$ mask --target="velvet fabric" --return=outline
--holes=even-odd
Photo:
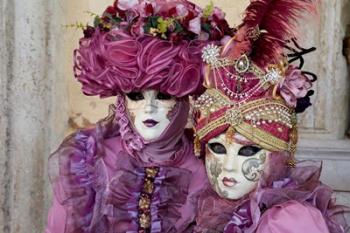
[[[350,210],[345,207],[335,205],[335,201],[332,196],[332,189],[319,181],[321,169],[321,163],[312,161],[299,161],[296,168],[289,168],[285,165],[287,156],[280,153],[274,153],[269,156],[268,164],[263,174],[255,191],[244,197],[238,200],[227,200],[220,197],[210,188],[202,194],[199,200],[199,213],[197,217],[197,225],[194,232],[201,233],[268,233],[329,233],[344,233],[350,231],[350,229],[343,217],[343,213]]]
[[[154,181],[154,190],[150,207],[151,213],[151,232],[192,232],[192,224],[196,216],[197,200],[199,195],[208,185],[204,168],[202,162],[194,156],[191,142],[184,133],[184,124],[175,123],[183,119],[175,116],[182,111],[178,108],[172,117],[173,123],[160,137],[164,141],[142,142],[140,148],[127,149],[128,144],[120,133],[125,130],[134,131],[127,123],[121,131],[121,118],[124,114],[112,112],[111,116],[98,123],[96,128],[81,130],[67,138],[56,152],[50,157],[50,176],[54,189],[54,198],[53,205],[50,211],[46,233],[105,233],[138,232],[138,206],[145,175],[145,167],[158,167],[159,171]],[[178,140],[176,149],[168,150],[174,152],[165,157],[161,156],[157,157],[158,150],[148,152],[158,160],[147,158],[147,154],[142,154],[145,148],[151,145],[155,146],[168,140],[168,137]],[[168,135],[168,131],[174,133],[173,128],[182,128],[181,133]],[[186,106],[187,101],[182,102]]]

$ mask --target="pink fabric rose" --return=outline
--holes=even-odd
[[[144,1],[140,3],[136,8],[140,15],[140,16],[144,18],[152,15],[154,12],[155,6],[156,8],[156,4],[157,3],[153,2]]]
[[[297,104],[297,99],[302,98],[306,96],[308,91],[312,86],[312,85],[309,79],[303,74],[301,70],[296,67],[291,65],[287,70],[285,79],[279,84],[280,93],[286,102],[288,106],[295,108]]]
[[[130,34],[135,37],[142,36],[144,35],[144,23],[143,21],[139,19],[139,20],[130,27]]]
[[[209,40],[210,36],[209,33],[205,32],[202,31],[199,36],[198,39],[198,40],[205,41]]]
[[[198,35],[200,34],[201,30],[201,16],[199,16],[193,19],[189,22],[189,31],[190,31]]]
[[[220,8],[216,7],[214,9],[213,15],[215,15],[218,19],[222,20],[225,19],[225,14]]]
[[[182,4],[180,4],[176,6],[176,8],[178,16],[182,17],[186,17],[187,16],[189,12],[187,8]]]
[[[118,3],[118,5],[117,5],[120,10],[128,10],[132,8],[138,4],[139,4],[139,0],[119,0]]]

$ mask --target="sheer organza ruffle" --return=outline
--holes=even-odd
[[[67,217],[66,228],[66,233],[71,233],[88,232],[94,224],[100,221],[101,216],[93,214],[99,206],[95,203],[101,203],[102,198],[99,194],[106,184],[106,169],[101,161],[104,151],[103,146],[99,143],[103,138],[117,136],[119,133],[119,127],[115,119],[115,110],[111,105],[109,116],[98,123],[96,128],[80,130],[66,138],[55,152],[49,157],[49,174],[50,180],[53,186],[54,194],[58,202],[65,207]]]
[[[106,207],[104,213],[108,219],[109,225],[109,229],[119,229],[115,232],[138,231],[138,202],[140,197],[145,175],[144,169],[139,168],[137,165],[127,160],[121,166],[118,166],[118,171],[111,180],[109,185],[109,189],[106,194]],[[181,216],[179,209],[186,201],[190,180],[185,178],[192,174],[187,170],[179,168],[167,167],[160,167],[159,173],[154,182],[155,189],[150,207],[152,219],[152,232],[176,232],[174,228],[176,222]]]
[[[123,139],[119,134],[119,125],[120,119],[116,116],[115,109],[111,108],[111,116],[99,122],[95,128],[82,130],[71,135],[63,142],[58,150],[52,154],[49,160],[50,179],[53,184],[54,194],[58,202],[66,212],[65,233],[105,233],[138,232],[138,206],[145,175],[145,167],[150,166],[133,156],[125,149],[126,145]],[[183,135],[182,148],[174,154],[173,159],[166,162],[166,166],[160,166],[158,174],[154,181],[154,191],[150,207],[152,219],[152,232],[187,232],[195,217],[197,199],[201,191],[207,187],[205,171],[201,162],[193,155],[191,143]]]
[[[322,166],[322,162],[308,161],[302,161],[298,162],[296,168],[290,168],[285,165],[287,156],[277,153],[273,153],[270,157],[266,171],[263,175],[256,190],[245,197],[237,201],[231,201],[222,199],[213,190],[208,190],[201,195],[199,202],[199,214],[197,220],[198,225],[195,232],[214,232],[237,233],[243,232],[248,233],[252,233],[256,231],[264,213],[275,206],[291,201],[295,201],[304,205],[313,207],[319,210],[323,217],[331,233],[344,233],[349,229],[342,214],[346,211],[350,211],[345,207],[335,205],[335,201],[332,196],[333,192],[331,188],[323,184],[319,180]]]

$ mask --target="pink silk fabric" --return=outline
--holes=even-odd
[[[263,215],[261,219],[256,233],[329,233],[329,231],[323,216],[319,210],[314,207],[310,206],[304,205],[296,201],[290,201],[277,205],[266,211]]]
[[[61,205],[59,203],[56,198],[57,197],[53,197],[53,203],[51,207],[49,212],[48,219],[47,227],[45,231],[45,233],[64,232],[65,232],[65,228],[66,218],[67,216],[64,207]]]

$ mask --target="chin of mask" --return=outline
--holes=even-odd
[[[270,152],[253,143],[241,135],[235,134],[234,138],[226,140],[225,134],[222,134],[217,137],[210,140],[207,145],[206,157],[205,160],[207,173],[211,184],[213,188],[220,196],[224,198],[236,200],[241,198],[255,189],[263,171],[266,159]]]
[[[176,98],[166,94],[153,90],[148,90],[140,92],[133,92],[126,94],[126,104],[129,116],[134,127],[141,137],[147,141],[155,140],[155,139],[159,138],[164,131],[170,123],[169,115],[171,111],[174,107],[176,103]]]

